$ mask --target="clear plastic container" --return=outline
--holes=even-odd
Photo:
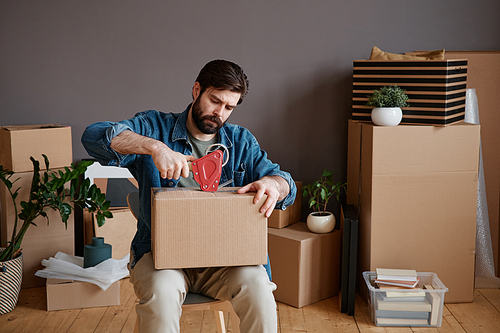
[[[399,289],[395,288],[383,289],[378,288],[375,284],[376,272],[363,272],[363,277],[368,288],[368,299],[370,311],[370,317],[376,326],[403,326],[426,327],[440,327],[442,323],[442,317],[445,294],[448,290],[440,280],[435,273],[423,272],[416,272],[420,280],[415,289]],[[425,285],[432,286],[433,289],[425,289]]]

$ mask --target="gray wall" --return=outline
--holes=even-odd
[[[367,59],[374,44],[385,51],[397,53],[416,50],[496,50],[500,49],[500,1],[460,0],[308,1],[289,0],[269,1],[187,1],[73,0],[33,1],[1,0],[0,8],[0,125],[14,125],[58,122],[72,126],[75,162],[88,157],[80,142],[80,137],[87,124],[103,120],[119,120],[133,116],[135,112],[150,109],[179,112],[191,101],[191,87],[200,68],[210,59],[221,58],[237,61],[246,71],[251,82],[249,95],[229,120],[249,128],[256,136],[272,160],[279,163],[297,179],[308,183],[317,178],[325,167],[333,171],[337,180],[346,180],[346,150],[347,120],[350,116],[352,59]]]

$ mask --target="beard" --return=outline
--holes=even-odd
[[[192,112],[192,117],[195,124],[198,129],[204,134],[214,134],[218,132],[218,131],[224,124],[219,117],[215,116],[209,115],[202,116],[203,112],[199,102],[200,100],[199,98],[193,103]]]

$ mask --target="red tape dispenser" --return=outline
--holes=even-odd
[[[199,184],[202,191],[217,191],[219,186],[223,163],[223,152],[219,149],[208,154],[207,155],[192,162],[192,169],[194,180]]]

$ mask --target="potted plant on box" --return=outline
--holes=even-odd
[[[105,195],[94,185],[90,186],[90,180],[87,178],[80,182],[80,177],[94,161],[82,161],[78,165],[72,164],[70,168],[67,167],[57,173],[49,171],[49,159],[44,155],[46,171],[41,175],[39,162],[32,157],[30,158],[33,164],[33,176],[28,201],[21,201],[19,210],[16,200],[20,188],[13,189],[17,179],[13,179],[15,173],[7,170],[0,164],[0,179],[6,187],[12,199],[15,215],[15,219],[11,239],[7,243],[6,248],[0,249],[0,314],[10,312],[16,306],[22,279],[22,259],[21,244],[24,236],[30,225],[35,225],[34,220],[41,215],[48,220],[47,211],[51,209],[59,212],[62,221],[66,224],[74,208],[72,204],[81,207],[87,207],[90,212],[96,212],[98,225],[102,226],[106,218],[112,218],[112,214],[109,210],[110,202],[106,200]],[[19,220],[24,221],[18,226]]]
[[[308,202],[309,206],[314,211],[307,216],[307,225],[310,231],[317,233],[326,233],[330,232],[334,229],[336,221],[335,216],[330,212],[326,210],[330,199],[335,196],[338,201],[340,201],[340,195],[342,190],[346,191],[346,187],[347,183],[335,182],[333,180],[333,174],[325,169],[320,179],[311,184],[307,185],[303,187],[303,197],[308,196],[310,197]]]
[[[371,114],[371,118],[374,124],[378,125],[393,126],[398,125],[402,119],[402,107],[408,107],[409,98],[404,89],[401,88],[396,85],[383,86],[378,90],[374,90],[373,94],[368,95],[368,99],[367,106],[373,106]]]

